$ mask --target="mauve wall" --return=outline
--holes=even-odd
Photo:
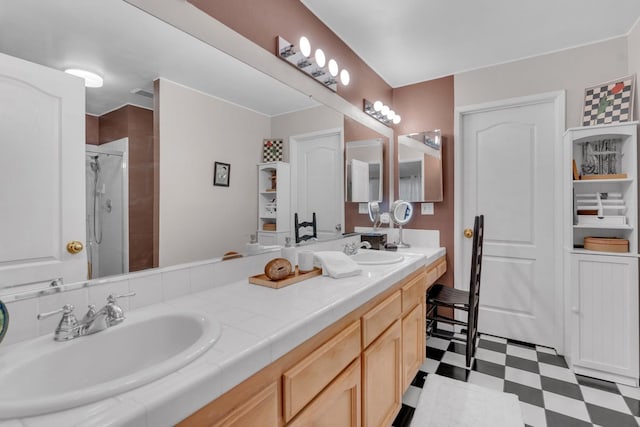
[[[373,101],[377,99],[390,104],[392,97],[392,88],[352,51],[348,46],[314,15],[298,0],[232,0],[191,0],[190,3],[250,40],[272,53],[276,52],[276,39],[278,35],[297,45],[301,35],[309,38],[313,50],[319,47],[323,49],[328,58],[334,58],[340,67],[348,69],[352,82],[346,87],[339,85],[338,92],[345,99],[361,108],[364,97]]]
[[[443,176],[443,202],[434,202],[434,215],[420,215],[420,203],[414,203],[414,217],[406,227],[413,229],[431,229],[440,231],[440,245],[446,247],[447,253],[447,273],[439,282],[453,287],[454,213],[454,81],[453,76],[442,78],[393,89],[393,106],[395,110],[401,112],[402,120],[400,124],[395,126],[394,153],[398,149],[397,136],[426,130],[441,129],[443,140],[442,148]],[[398,182],[394,179],[394,194],[398,194]],[[399,167],[396,157],[394,161],[395,171]]]
[[[129,137],[129,271],[138,271],[157,266],[153,259],[154,248],[153,213],[154,194],[153,179],[154,168],[153,147],[153,111],[138,107],[128,105],[99,117],[86,115],[86,134],[87,144],[98,145],[125,137]]]

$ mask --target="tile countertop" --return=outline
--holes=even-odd
[[[404,258],[400,263],[388,265],[363,265],[362,275],[341,279],[316,277],[282,289],[273,289],[249,284],[244,280],[129,312],[131,316],[149,316],[159,312],[174,311],[191,311],[215,318],[222,324],[222,333],[218,342],[198,359],[166,377],[125,393],[90,404],[59,412],[16,420],[0,421],[0,427],[41,427],[54,425],[111,426],[168,426],[177,423],[293,349],[300,344],[421,267],[430,264],[445,254],[445,248],[416,248],[399,249]],[[144,336],[139,343],[144,346]]]

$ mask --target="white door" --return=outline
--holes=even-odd
[[[478,108],[462,114],[460,118],[462,145],[460,165],[462,206],[460,230],[456,230],[462,248],[456,261],[456,270],[463,274],[457,275],[456,286],[468,289],[471,252],[471,240],[462,238],[464,228],[472,228],[474,215],[485,214],[484,251],[480,298],[479,331],[518,340],[555,347],[560,347],[562,335],[562,317],[557,312],[562,302],[557,300],[562,288],[556,269],[561,261],[561,251],[558,247],[561,230],[557,228],[560,204],[555,202],[560,192],[560,176],[557,172],[558,160],[561,156],[561,128],[565,125],[556,103],[556,97],[507,105],[495,105],[491,108]]]
[[[330,130],[322,132],[291,137],[290,146],[292,213],[298,212],[299,221],[311,221],[313,212],[316,212],[318,238],[334,237],[341,234],[344,221],[344,184],[343,142],[341,130]]]
[[[84,88],[82,80],[55,70],[5,55],[0,54],[0,138],[1,142],[0,167],[0,289],[17,285],[63,278],[66,283],[86,279],[86,258],[84,250],[74,255],[66,251],[67,242],[74,241],[85,243],[85,214],[84,197],[85,187],[84,164]]]

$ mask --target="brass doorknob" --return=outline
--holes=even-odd
[[[82,251],[84,247],[82,243],[79,241],[70,241],[72,242],[68,242],[66,247],[68,252],[72,254],[76,254]]]
[[[472,238],[473,236],[473,230],[468,228],[464,230],[464,236],[467,238]]]

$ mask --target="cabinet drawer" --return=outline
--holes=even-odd
[[[371,343],[397,319],[399,318],[402,311],[401,295],[401,291],[398,290],[364,315],[362,318],[362,340],[363,348],[365,348]]]
[[[427,270],[427,277],[426,282],[428,287],[434,284],[438,278],[439,276],[437,272],[437,268],[438,267],[434,266],[433,267]]]
[[[403,313],[406,313],[416,305],[420,303],[425,294],[426,289],[425,282],[426,274],[422,273],[417,276],[404,286],[402,288],[402,309]]]
[[[447,266],[446,261],[445,259],[442,259],[440,263],[437,266],[437,272],[438,278],[445,274],[447,270]]]
[[[288,422],[305,406],[360,354],[360,324],[356,321],[342,331],[283,374],[284,418]]]

